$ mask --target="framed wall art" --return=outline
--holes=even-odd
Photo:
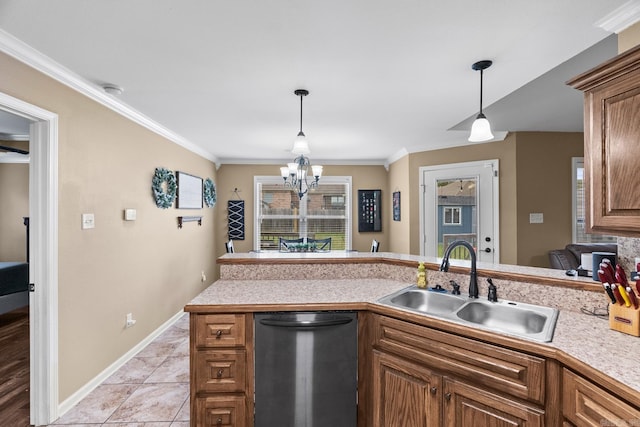
[[[176,172],[177,184],[176,208],[181,209],[203,209],[203,182],[202,178],[179,171]]]
[[[378,232],[382,231],[381,210],[381,190],[358,190],[358,232]]]
[[[401,217],[401,204],[400,191],[395,191],[397,192],[393,192],[393,200],[392,204],[393,212],[393,220],[396,221],[400,221]]]

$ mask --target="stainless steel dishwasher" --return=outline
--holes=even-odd
[[[357,314],[353,312],[281,312],[255,314],[255,427],[355,427],[357,423]]]

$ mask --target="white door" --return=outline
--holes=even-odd
[[[421,255],[441,258],[448,244],[456,240],[464,240],[470,243],[476,250],[478,262],[499,263],[498,214],[498,160],[491,160],[424,167],[420,168],[421,192]],[[461,247],[451,254],[451,258],[468,259],[468,254],[465,248]]]

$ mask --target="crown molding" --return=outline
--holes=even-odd
[[[383,159],[353,159],[349,160],[329,159],[318,159],[314,158],[312,162],[313,164],[317,164],[325,166],[330,165],[364,166],[384,166],[387,162]],[[249,164],[258,165],[270,165],[283,166],[292,161],[292,158],[284,159],[258,159],[236,158],[219,158],[220,164],[251,165]]]
[[[105,93],[103,89],[85,79],[23,42],[4,30],[0,29],[0,50],[6,54],[74,90],[86,96],[96,102],[182,147],[196,154],[218,164],[218,159],[214,155],[165,127],[126,104]]]
[[[390,164],[392,164],[411,153],[404,147],[393,154],[386,160],[387,169]]]
[[[603,30],[617,34],[634,24],[640,20],[640,1],[636,0],[630,0],[595,23],[595,26],[602,28]]]

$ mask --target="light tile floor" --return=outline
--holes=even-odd
[[[112,375],[74,407],[57,420],[50,426],[84,427],[189,427],[189,317],[187,313]]]

